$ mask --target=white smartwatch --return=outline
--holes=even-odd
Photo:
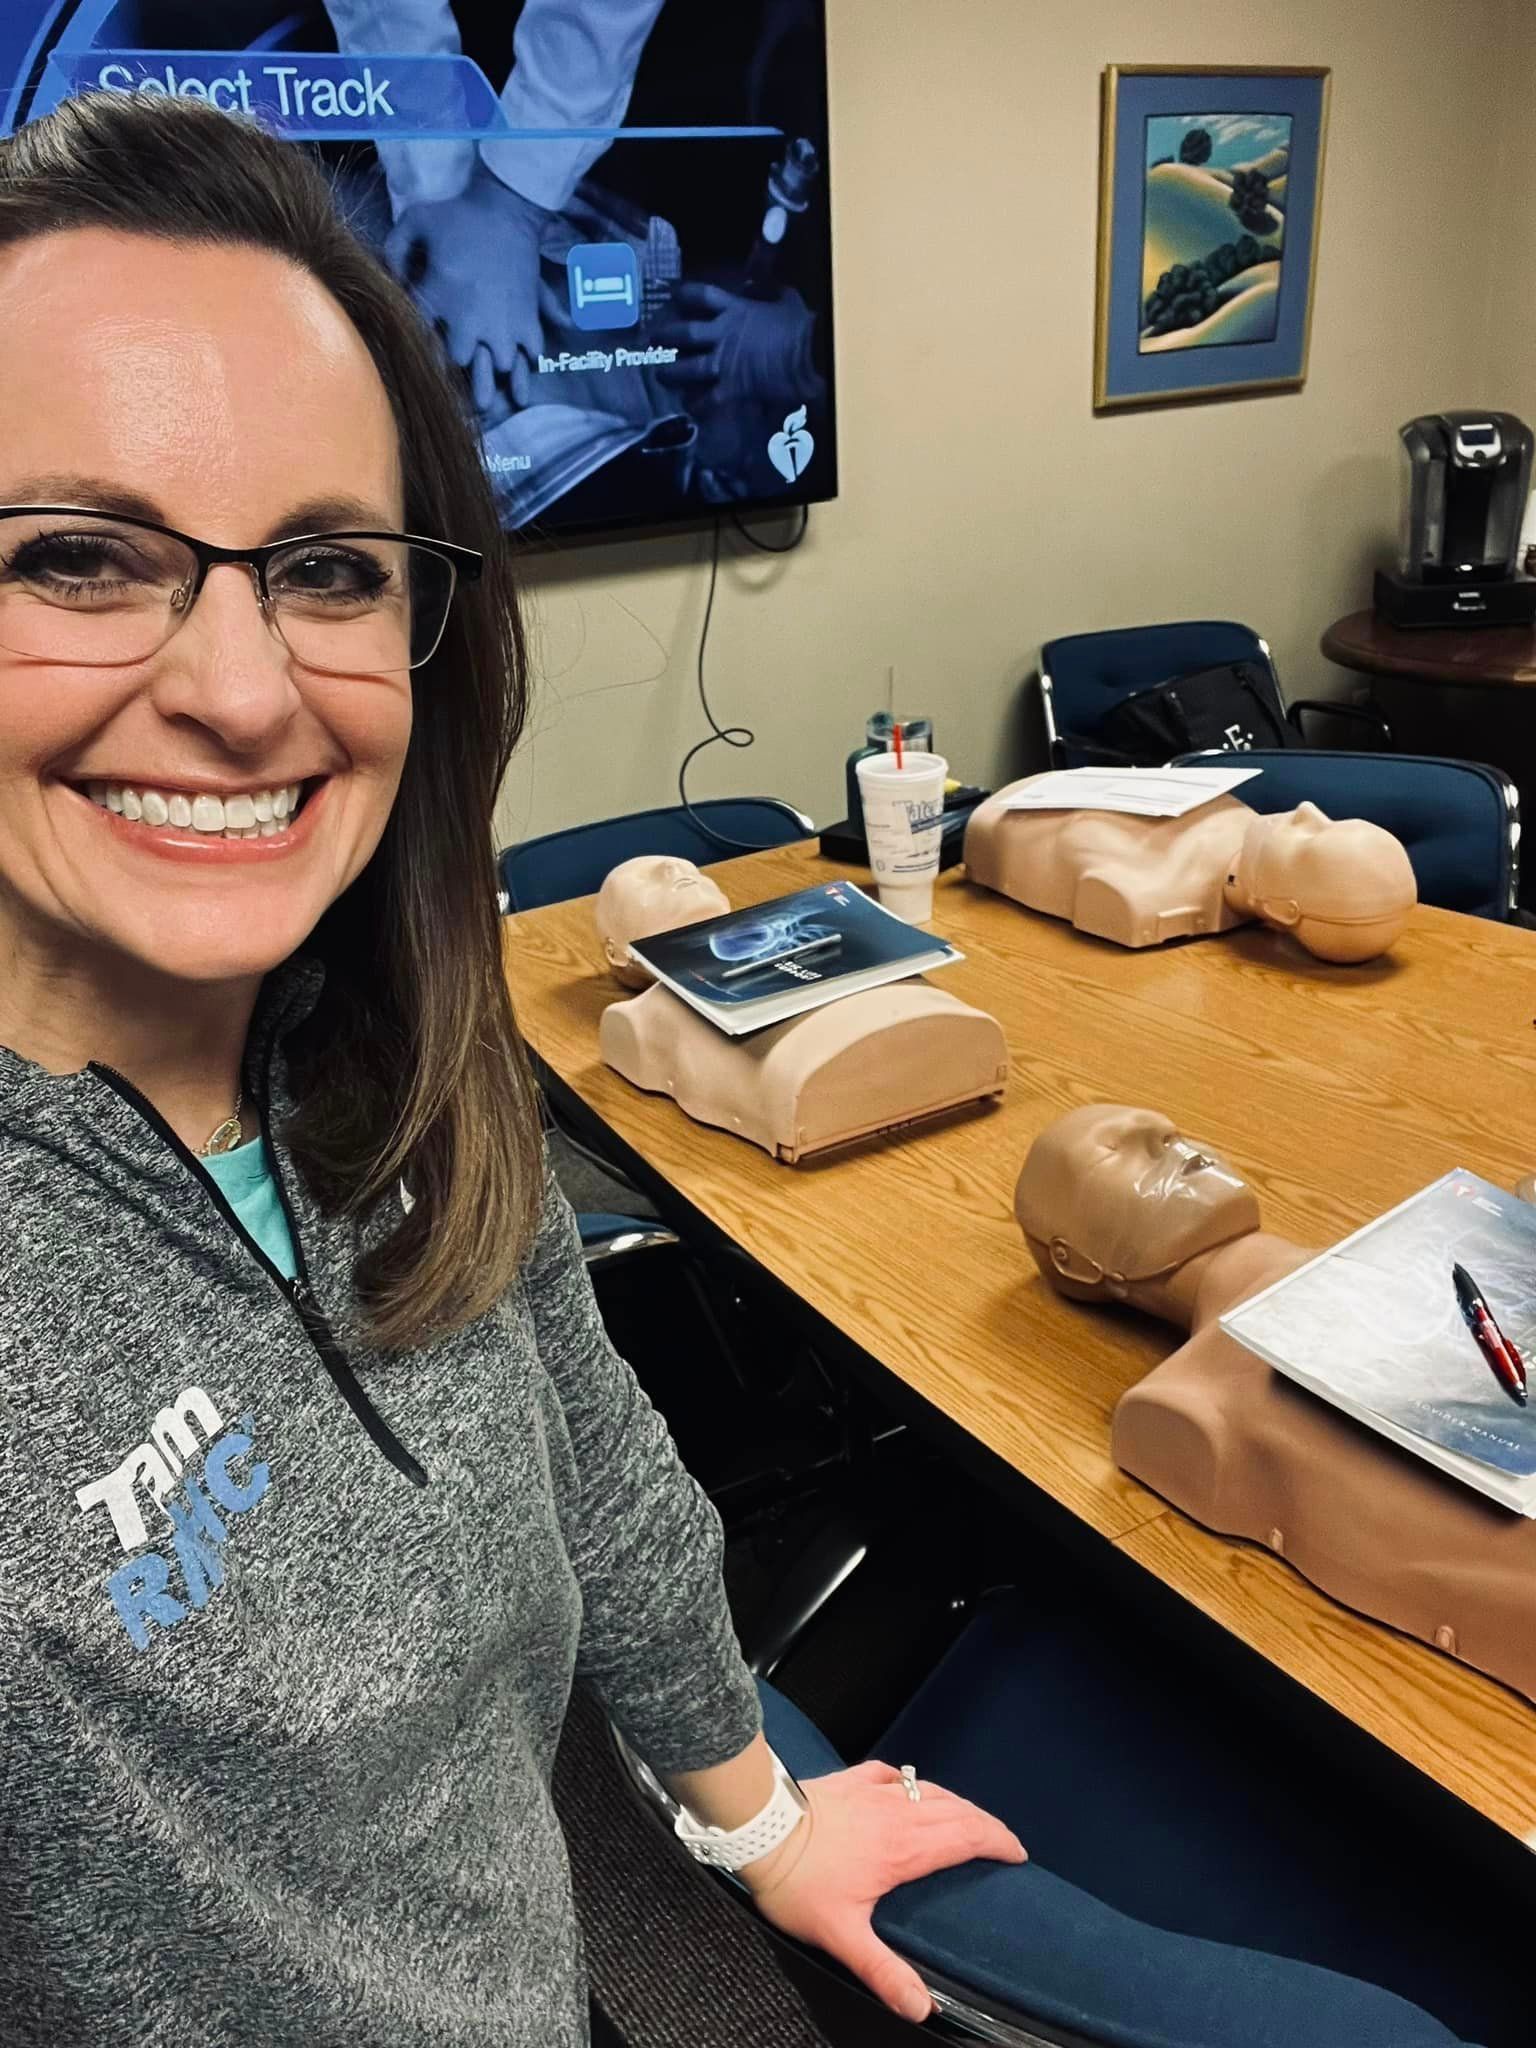
[[[777,1755],[770,1752],[774,1771],[774,1789],[768,1802],[753,1819],[730,1832],[701,1822],[685,1808],[680,1808],[674,1823],[675,1834],[696,1860],[716,1869],[734,1872],[762,1857],[783,1842],[811,1811],[805,1794]]]

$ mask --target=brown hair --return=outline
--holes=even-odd
[[[244,119],[189,101],[98,93],[70,100],[0,144],[0,247],[71,228],[100,227],[169,240],[250,246],[280,255],[316,278],[345,311],[371,353],[394,412],[405,484],[406,528],[483,550],[484,580],[459,590],[439,649],[414,676],[415,725],[397,799],[378,850],[359,880],[327,911],[308,944],[328,969],[319,1008],[290,1044],[299,1109],[283,1134],[308,1185],[331,1213],[357,1213],[392,1195],[404,1175],[415,1203],[398,1229],[359,1261],[355,1277],[369,1341],[390,1348],[415,1344],[484,1312],[513,1281],[534,1229],[542,1189],[538,1104],[503,977],[491,855],[492,806],[526,713],[526,661],[510,563],[462,394],[406,293],[340,219],[323,173],[307,154]]]

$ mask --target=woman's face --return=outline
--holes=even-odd
[[[191,612],[159,653],[126,667],[84,667],[0,651],[0,936],[66,973],[115,958],[192,983],[261,975],[292,952],[373,855],[396,795],[412,726],[409,673],[343,677],[301,668],[263,619],[247,567],[213,567]],[[69,231],[0,250],[0,505],[94,506],[154,520],[215,544],[239,547],[326,529],[398,529],[405,523],[397,438],[386,394],[362,340],[319,283],[275,255],[253,249],[200,247],[93,229]],[[203,823],[215,814],[195,799],[269,796],[302,784],[298,821],[249,840],[175,824],[186,806]],[[167,823],[133,822],[91,798],[91,786],[166,798]],[[10,569],[0,520],[0,596]]]

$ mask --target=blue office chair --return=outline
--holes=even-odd
[[[1033,1860],[1020,1867],[976,1862],[897,1889],[877,1908],[876,1931],[919,1969],[937,2004],[926,2039],[1075,2048],[1450,2048],[1455,2042],[1528,2039],[1525,1945],[1484,1929],[1464,1873],[1414,1850],[1408,1826],[1385,1806],[1350,1797],[1343,1813],[1338,1777],[1320,1774],[1306,1745],[1255,1749],[1249,1718],[1181,1672],[1166,1644],[1158,1661],[1131,1662],[1099,1615],[1079,1599],[1010,1590],[989,1600],[870,1753],[902,1764],[1001,1815],[1024,1839]],[[840,1769],[844,1758],[785,1695],[760,1680],[768,1740],[799,1778]],[[618,1742],[630,1779],[661,1819],[677,1810],[647,1768]]]
[[[1102,734],[1103,719],[1127,696],[1197,670],[1230,662],[1245,662],[1262,688],[1267,683],[1276,717],[1294,727],[1301,745],[1305,713],[1324,714],[1370,728],[1386,747],[1391,745],[1390,729],[1374,712],[1322,700],[1300,700],[1286,707],[1268,644],[1252,629],[1236,622],[1203,620],[1124,628],[1062,637],[1044,644],[1039,675],[1042,710],[1052,767],[1067,768],[1119,762],[1124,757],[1105,744]]]
[[[785,801],[766,798],[723,798],[699,800],[689,808],[669,806],[567,828],[507,847],[499,856],[500,885],[509,911],[523,911],[597,892],[609,870],[626,860],[646,853],[682,857],[702,866],[738,856],[749,850],[766,850],[812,836],[812,822]]]
[[[1518,791],[1511,779],[1493,767],[1453,759],[1392,754],[1289,749],[1248,751],[1240,755],[1184,755],[1176,765],[1221,762],[1263,771],[1234,793],[1254,809],[1267,814],[1288,810],[1309,799],[1332,818],[1361,817],[1390,831],[1407,849],[1422,902],[1490,919],[1509,920],[1515,908],[1519,879],[1520,816]]]

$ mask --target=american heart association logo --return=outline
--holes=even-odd
[[[807,408],[803,406],[785,417],[782,430],[772,436],[768,445],[769,456],[776,469],[789,482],[793,483],[804,473],[814,454],[815,442],[806,425]]]

